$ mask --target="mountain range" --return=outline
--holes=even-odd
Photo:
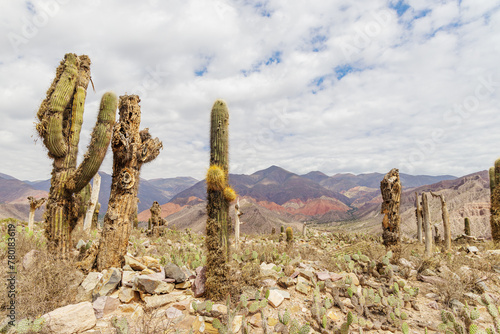
[[[295,174],[277,166],[272,166],[249,175],[241,174],[230,174],[229,182],[239,195],[242,213],[242,233],[258,233],[278,228],[282,225],[289,225],[299,228],[303,222],[311,222],[334,228],[350,225],[354,228],[378,232],[380,228],[380,207],[381,199],[379,187],[384,174],[378,173],[369,173],[357,175],[346,173],[337,174],[330,176],[318,171],[313,171],[303,175]],[[401,206],[403,232],[412,233],[414,221],[414,192],[431,190],[444,193],[449,204],[450,218],[456,226],[460,226],[459,221],[465,216],[477,221],[476,228],[478,233],[488,234],[489,200],[488,178],[486,170],[459,178],[449,175],[436,176],[400,174],[403,190]],[[141,179],[139,190],[138,221],[147,221],[150,215],[149,208],[153,201],[158,201],[162,208],[162,215],[170,224],[180,228],[188,227],[196,231],[203,232],[206,219],[205,207],[206,185],[204,180],[200,181],[189,177]],[[0,218],[12,217],[26,220],[29,209],[26,196],[45,197],[50,187],[50,180],[38,181],[21,181],[0,172]],[[101,189],[99,199],[101,206],[100,216],[106,212],[111,182],[111,175],[101,172]],[[430,201],[434,213],[439,211],[437,205],[439,201]],[[35,219],[41,219],[40,209]],[[434,220],[440,220],[436,213]],[[459,233],[459,229],[455,227],[455,233]]]

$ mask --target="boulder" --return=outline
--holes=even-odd
[[[93,291],[93,300],[101,296],[107,296],[111,294],[117,287],[121,281],[122,274],[120,270],[116,268],[111,268],[103,271],[103,275],[99,282]]]
[[[133,257],[131,256],[126,255],[124,258],[125,260],[125,265],[129,265],[132,269],[137,271],[141,271],[147,268],[147,266],[143,264],[139,261]]]
[[[90,272],[85,278],[81,284],[78,288],[76,300],[79,302],[88,301],[92,301],[92,293],[95,288],[99,282],[103,275],[102,273],[98,272]]]
[[[46,328],[52,333],[58,334],[79,333],[93,328],[96,324],[96,318],[91,302],[81,302],[83,303],[69,305],[56,309],[42,316],[45,320],[44,328]]]
[[[170,278],[175,279],[175,283],[180,283],[185,282],[187,278],[185,274],[180,268],[180,267],[172,263],[168,263],[164,268],[166,278]]]
[[[119,291],[118,297],[122,303],[129,303],[132,301],[137,301],[141,298],[139,298],[139,293],[131,288],[127,287],[121,287]]]
[[[199,267],[195,270],[197,275],[192,286],[192,288],[193,294],[195,298],[201,297],[205,292],[206,272],[206,267]]]
[[[99,319],[108,314],[112,313],[120,305],[120,301],[118,299],[111,297],[105,296],[101,296],[96,299],[92,304],[96,318]]]
[[[274,290],[269,290],[269,294],[268,299],[269,303],[275,308],[279,307],[284,300],[284,296],[277,290],[272,289]]]

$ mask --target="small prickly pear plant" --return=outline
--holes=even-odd
[[[41,105],[37,114],[38,122],[36,126],[38,132],[48,150],[49,157],[53,159],[53,167],[50,190],[45,215],[45,231],[48,241],[48,248],[50,252],[59,256],[66,256],[71,246],[71,233],[77,222],[79,208],[78,204],[80,193],[89,183],[92,178],[97,172],[105,156],[111,140],[113,125],[115,120],[118,101],[114,93],[105,93],[102,98],[96,124],[91,135],[91,140],[83,160],[77,168],[77,157],[87,89],[90,78],[90,60],[88,56],[68,53],[57,69],[55,78],[47,92],[47,96]]]

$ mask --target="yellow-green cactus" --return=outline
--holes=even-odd
[[[71,246],[71,232],[76,224],[81,205],[85,205],[85,194],[81,193],[98,170],[104,158],[110,142],[118,101],[116,95],[112,93],[106,93],[102,98],[97,122],[92,133],[91,141],[82,163],[77,167],[78,146],[83,119],[84,105],[87,87],[90,80],[90,59],[86,55],[78,56],[69,52],[56,70],[56,77],[47,92],[46,98],[42,103],[37,114],[38,122],[36,126],[38,132],[48,150],[48,156],[54,160],[49,197],[45,217],[46,232],[49,251],[63,257],[68,253]]]

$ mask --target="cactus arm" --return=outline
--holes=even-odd
[[[115,121],[116,113],[118,102],[117,96],[113,93],[109,92],[104,94],[101,100],[99,115],[91,136],[91,141],[84,159],[75,172],[72,177],[72,182],[69,182],[68,189],[74,192],[78,192],[86,186],[97,172],[105,156],[111,140],[113,126]]]
[[[140,132],[141,141],[142,143],[140,148],[137,152],[139,162],[140,161],[143,163],[147,163],[153,160],[159,155],[160,151],[163,147],[162,142],[157,138],[152,139],[149,133],[149,129],[146,128]]]
[[[229,113],[226,102],[220,99],[215,101],[212,109],[211,130],[211,158],[210,165],[217,165],[224,169],[227,174],[228,168],[228,128]]]
[[[78,75],[78,60],[75,54],[67,54],[64,63],[64,69],[57,82],[54,89],[50,88],[47,97],[47,103],[43,103],[41,108],[48,108],[44,111],[39,111],[39,117],[46,118],[42,122],[46,127],[43,134],[44,143],[49,151],[50,154],[56,157],[63,157],[67,152],[68,148],[64,138],[63,129],[63,114],[73,95]]]

